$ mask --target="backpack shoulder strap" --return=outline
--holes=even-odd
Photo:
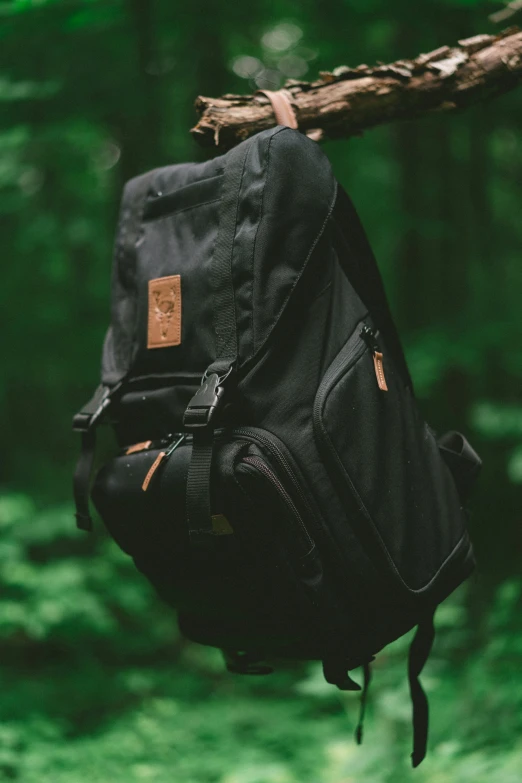
[[[193,433],[193,445],[187,480],[186,497],[186,512],[189,531],[192,541],[205,540],[213,531],[211,515],[210,481],[214,424],[213,418],[222,402],[225,381],[229,379],[237,363],[238,353],[235,295],[232,274],[232,256],[238,209],[240,188],[249,145],[243,142],[227,154],[219,219],[219,228],[210,271],[213,296],[213,311],[215,342],[215,359],[205,372],[201,386],[188,404],[184,417],[184,426]]]
[[[378,266],[363,228],[352,202],[344,189],[339,185],[337,199],[333,214],[334,233],[340,250],[339,262],[354,289],[370,312],[377,327],[382,333],[406,385],[413,390],[413,385],[405,359],[400,339],[391,313]]]

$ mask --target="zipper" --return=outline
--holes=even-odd
[[[265,476],[276,489],[291,514],[292,518],[298,522],[299,527],[311,549],[315,546],[298,509],[294,502],[277,476],[261,458],[254,456],[246,456],[240,462],[252,465],[261,473]]]
[[[313,409],[313,417],[314,425],[320,420],[321,412],[325,399],[333,383],[337,381],[339,376],[348,371],[351,367],[357,361],[367,348],[367,347],[360,333],[356,336],[360,338],[351,345],[349,342],[343,347],[324,375],[315,398]]]
[[[147,491],[153,478],[157,473],[159,467],[165,464],[176,449],[182,444],[186,437],[185,433],[181,434],[177,433],[174,438],[169,447],[159,453],[144,479],[142,486],[142,491]]]
[[[351,369],[368,348],[362,334],[365,324],[362,329],[353,340],[348,342],[341,350],[323,377],[314,401],[312,417],[314,431],[319,451],[326,465],[330,464],[333,456],[335,465],[338,466],[338,458],[322,420],[322,411],[329,393],[342,376]],[[349,495],[353,513],[358,516],[364,506],[355,486],[347,472],[344,470],[342,479],[347,483],[349,490]],[[339,490],[339,484],[335,481],[334,485]],[[341,493],[341,497],[346,497],[345,493]]]
[[[323,409],[327,398],[334,385],[352,368],[368,348],[373,351],[376,344],[375,334],[371,328],[368,333],[363,327],[360,332],[350,341],[342,349],[324,376],[317,392],[313,408],[313,425],[319,451],[326,465],[332,466],[331,480],[341,499],[345,500],[353,518],[352,526],[364,545],[370,548],[381,560],[383,566],[399,579],[402,586],[404,583],[359,493],[346,469],[342,465],[333,444],[322,420]]]
[[[365,323],[361,330],[360,335],[367,345],[372,354],[377,382],[380,390],[387,392],[388,388],[384,372],[383,356],[376,338],[378,333],[374,332],[373,329],[366,324]]]
[[[289,478],[305,509],[310,520],[315,520],[315,514],[312,509],[309,501],[297,477],[290,461],[284,451],[282,446],[279,445],[275,436],[269,437],[257,428],[242,427],[233,429],[232,434],[248,438],[256,442],[267,449],[274,458],[278,465]]]

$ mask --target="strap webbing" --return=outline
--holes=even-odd
[[[291,93],[287,90],[283,89],[275,91],[261,89],[256,91],[265,95],[270,100],[277,124],[289,127],[296,130],[298,129],[298,121],[293,107],[291,103]]]
[[[96,443],[96,430],[93,428],[81,433],[81,451],[76,466],[73,479],[73,492],[76,510],[75,515],[78,528],[88,532],[92,531],[93,524],[89,508],[89,490]]]
[[[210,485],[213,442],[213,428],[205,428],[200,430],[194,430],[191,459],[188,472],[186,492],[187,520],[189,533],[192,541],[196,541],[200,538],[213,533],[211,509]]]
[[[413,712],[413,741],[412,764],[415,769],[425,757],[427,748],[429,713],[428,700],[420,682],[419,677],[428,658],[432,647],[435,633],[434,626],[434,613],[430,612],[418,625],[417,630],[409,651],[408,672],[409,683]]]
[[[371,680],[371,668],[369,662],[363,665],[363,670],[364,680],[361,696],[359,718],[355,733],[355,738],[358,745],[362,744],[364,723],[369,688]]]
[[[232,149],[227,155],[222,197],[220,206],[219,227],[210,272],[213,295],[214,328],[215,338],[215,360],[230,358],[230,364],[236,361],[238,352],[234,286],[232,276],[232,256],[239,202],[240,186],[249,145],[244,143]],[[215,370],[208,368],[207,374]]]
[[[387,347],[391,352],[407,386],[413,389],[413,386],[398,333],[393,320],[379,269],[366,235],[351,201],[345,190],[339,184],[333,216],[334,224],[337,228],[337,240],[340,245],[339,262],[346,276],[360,298],[370,312],[377,328],[382,332]]]
[[[73,492],[76,510],[75,515],[78,528],[90,532],[93,526],[89,508],[89,498],[90,482],[94,459],[96,443],[96,426],[110,401],[110,391],[108,387],[100,385],[92,397],[74,417],[73,422],[74,430],[81,432],[81,450],[76,466],[73,479]]]
[[[240,144],[228,153],[220,209],[219,228],[210,272],[213,295],[213,319],[215,339],[215,360],[206,371],[205,378],[215,373],[221,378],[229,377],[231,368],[237,363],[238,349],[234,288],[232,274],[232,257],[241,182],[249,145]],[[194,434],[192,451],[187,480],[186,501],[186,513],[191,541],[212,534],[210,483],[212,459],[213,425],[209,422],[202,426],[193,420],[193,425],[185,424]]]
[[[323,661],[323,672],[325,680],[330,684],[334,685],[340,690],[353,691],[357,691],[361,690],[361,686],[349,676],[347,669],[346,658],[333,655],[327,655]]]

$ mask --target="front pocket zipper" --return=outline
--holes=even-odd
[[[158,468],[167,461],[175,450],[183,443],[186,438],[186,434],[177,434],[171,442],[167,449],[160,451],[156,459],[150,468],[142,484],[142,490],[147,492],[151,481],[156,474]]]
[[[316,514],[312,509],[310,501],[303,488],[302,483],[297,476],[292,461],[283,443],[275,436],[257,428],[243,427],[241,428],[236,428],[232,431],[232,435],[249,439],[266,449],[282,472],[290,481],[303,506],[308,519],[317,524]]]
[[[383,359],[383,354],[380,349],[377,339],[378,332],[374,332],[366,323],[361,330],[360,335],[367,345],[373,356],[374,367],[377,383],[381,391],[388,391],[384,370]]]

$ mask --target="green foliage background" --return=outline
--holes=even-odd
[[[325,687],[316,665],[288,667],[270,678],[243,679],[224,674],[218,653],[187,644],[176,634],[174,618],[102,532],[91,538],[75,531],[70,502],[70,476],[78,445],[70,431],[70,420],[97,382],[100,345],[107,322],[112,238],[122,183],[149,167],[205,157],[190,138],[194,97],[277,86],[287,76],[313,78],[321,69],[410,56],[477,33],[494,31],[487,16],[500,6],[479,0],[320,0],[252,0],[230,3],[213,0],[3,0],[0,6],[0,220],[3,262],[0,325],[3,341],[0,405],[2,442],[0,514],[0,780],[65,783],[149,781],[187,783],[401,783],[412,775],[420,783],[518,781],[522,780],[522,543],[521,264],[522,91],[454,116],[432,116],[325,146],[339,178],[353,196],[379,259],[424,410],[435,428],[459,428],[468,434],[486,463],[470,521],[479,564],[477,574],[438,611],[438,641],[424,678],[432,702],[432,754],[416,773],[409,771],[410,711],[405,675],[406,638],[383,652],[376,665],[365,744],[358,749],[351,740],[358,700]]]

